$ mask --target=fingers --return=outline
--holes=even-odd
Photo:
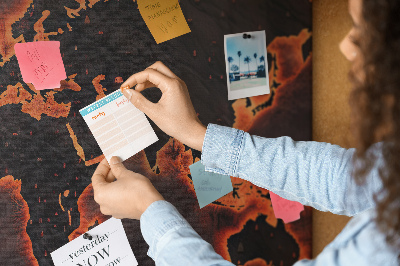
[[[121,159],[119,157],[115,156],[113,156],[110,160],[110,164],[111,170],[115,177],[118,179],[124,176],[124,172],[128,171],[122,163]]]
[[[175,79],[179,79],[171,70],[160,61],[158,61],[156,62],[147,68],[148,69],[152,69],[157,71],[170,78]],[[154,87],[158,87],[156,85],[149,81],[145,81],[147,82],[136,84],[135,90],[138,91],[142,91],[148,88]],[[127,86],[126,82],[120,87],[124,88],[123,87]]]
[[[110,170],[110,168],[106,159],[103,159],[98,166],[94,173],[92,177],[92,183],[93,187],[96,187],[102,185],[107,184],[106,178]]]
[[[160,72],[156,70],[151,68],[147,68],[147,69],[141,72],[135,74],[128,78],[121,86],[121,88],[128,86],[131,88],[137,84],[148,82],[150,82],[160,89],[163,93],[164,92],[168,89],[170,85],[173,80],[171,77],[167,76]]]
[[[143,112],[151,118],[158,107],[157,105],[153,103],[148,100],[139,92],[135,90],[131,89],[125,89],[124,88],[123,93],[136,108]]]
[[[157,87],[154,84],[148,81],[144,83],[140,83],[136,85],[135,90],[140,92],[148,88],[155,87]]]
[[[178,77],[166,66],[160,61],[158,61],[156,62],[147,68],[151,68],[158,71],[166,76],[171,77],[169,78],[174,78],[178,79]]]
[[[106,178],[106,181],[110,183],[114,181],[115,181],[116,178],[115,177],[112,171],[109,171]]]
[[[171,70],[160,61],[158,61],[156,62],[147,68],[148,69],[153,69],[161,73],[170,78],[175,79],[179,79]],[[156,85],[149,81],[147,81],[143,83],[138,83],[135,88],[136,91],[142,91],[148,88],[155,87],[156,87]]]
[[[173,88],[179,85],[180,80],[169,68],[165,66],[162,62],[158,61],[143,71],[135,74],[128,78],[121,86],[121,92],[130,100],[132,104],[151,118],[152,116],[152,112],[156,109],[157,105],[147,100],[142,94],[138,93],[150,87],[158,87],[162,92],[162,93],[166,92],[169,88]],[[135,86],[136,86],[135,90],[131,89]]]

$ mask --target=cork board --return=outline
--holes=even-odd
[[[238,128],[263,137],[291,136],[296,140],[311,140],[311,2],[307,0],[220,0],[190,0],[179,2],[192,32],[157,45],[138,11],[136,1],[128,0],[21,0],[0,1],[0,38],[5,41],[0,43],[0,149],[1,154],[0,175],[0,213],[5,213],[0,220],[1,237],[5,248],[0,251],[0,261],[13,265],[52,265],[49,253],[108,218],[100,213],[99,207],[94,201],[90,178],[102,157],[102,153],[79,113],[80,109],[119,89],[120,84],[133,73],[140,71],[159,59],[188,84],[190,96],[203,124],[213,123]],[[163,196],[175,206],[204,239],[211,243],[219,255],[240,265],[261,263],[279,265],[292,265],[296,260],[311,257],[311,208],[307,207],[299,220],[286,225],[274,216],[268,191],[236,178],[232,178],[235,193],[230,193],[200,210],[196,198],[188,166],[200,158],[201,154],[171,138],[153,125],[159,141],[124,162],[127,168],[148,176]],[[232,101],[227,100],[226,73],[223,42],[225,34],[254,31],[265,30],[271,94]],[[61,41],[60,49],[68,78],[55,90],[37,91],[31,83],[23,83],[13,48],[15,43],[48,40]],[[124,220],[123,223],[139,265],[155,265],[146,254],[148,247],[141,235],[138,221]],[[161,96],[157,89],[149,89],[144,95],[154,102]],[[260,63],[259,58],[252,57],[252,66]]]
[[[339,44],[351,27],[351,21],[348,11],[348,0],[331,1],[327,0],[313,0],[313,120],[313,140],[337,144],[343,147],[350,148],[352,144],[349,138],[350,111],[348,100],[351,87],[347,77],[350,64],[341,53],[339,49]],[[317,256],[325,246],[331,242],[342,229],[348,221],[349,217],[320,212],[313,209],[313,257]]]

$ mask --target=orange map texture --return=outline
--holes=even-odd
[[[162,60],[175,71],[184,67],[184,59],[201,65],[194,76],[207,87],[219,88],[219,94],[226,95],[225,66],[220,54],[223,43],[209,36],[208,46],[195,43],[196,38],[189,35],[158,48],[144,60],[138,61],[138,65],[117,73],[95,68],[87,48],[78,43],[74,44],[84,32],[100,43],[99,50],[110,29],[97,19],[95,11],[103,10],[105,18],[113,15],[104,11],[119,7],[119,0],[73,0],[60,4],[50,4],[46,1],[17,1],[7,0],[0,3],[0,76],[5,82],[0,83],[0,115],[8,118],[1,130],[0,144],[9,158],[0,165],[0,205],[2,209],[1,230],[8,247],[0,253],[0,261],[7,261],[12,265],[51,265],[49,253],[107,219],[94,201],[90,177],[95,167],[104,157],[99,149],[93,148],[96,144],[80,119],[78,110],[86,105],[103,97],[118,88],[131,72],[139,71],[156,60]],[[200,210],[197,201],[188,166],[200,159],[200,154],[186,147],[175,139],[164,136],[157,147],[140,152],[126,161],[126,165],[129,169],[146,175],[167,200],[174,204],[200,234],[227,260],[233,260],[228,243],[233,236],[241,233],[248,224],[262,218],[264,223],[274,229],[280,230],[282,222],[275,218],[267,190],[259,188],[246,181],[232,177],[234,191]],[[290,136],[297,140],[306,140],[310,138],[311,124],[311,52],[303,53],[311,39],[310,27],[298,26],[294,33],[283,36],[270,35],[268,40],[270,94],[232,101],[222,105],[224,115],[207,117],[209,110],[198,107],[204,98],[193,99],[200,120],[231,126],[264,137]],[[25,84],[21,79],[13,48],[17,42],[68,40],[70,50],[61,50],[68,78],[61,82],[61,87],[53,90],[37,91],[32,84]],[[193,34],[202,27],[196,17],[203,14],[202,4],[216,18],[229,21],[233,9],[240,9],[244,2],[236,0],[227,1],[219,6],[209,1],[197,0],[190,4],[180,3]],[[298,221],[284,225],[283,230],[298,246],[298,253],[289,254],[296,260],[311,257],[311,210],[307,207]],[[149,41],[141,43],[144,48],[131,47],[121,38],[118,45],[127,45],[130,50],[121,48],[125,55],[138,57],[147,53],[145,47],[153,49],[151,35],[147,32],[144,24],[137,23],[141,35],[145,33]],[[288,265],[284,257],[276,264],[276,260],[264,255],[244,261],[234,261],[239,265]],[[35,152],[25,152],[31,143],[30,138],[37,139],[43,126],[49,130],[40,139],[49,146],[40,145]],[[19,171],[16,163],[22,153],[26,159],[24,164],[29,164],[34,171]],[[133,222],[124,222],[127,233],[138,234],[138,224]],[[245,22],[256,30],[263,30],[262,19]],[[100,64],[106,65],[113,51],[104,51],[104,55],[98,58]],[[181,77],[187,82],[192,98],[199,94],[184,77],[193,75],[189,71]],[[163,50],[178,54],[173,58],[163,57]],[[146,265],[150,263],[144,254],[136,257]],[[51,165],[44,170],[35,170],[47,161]],[[129,8],[137,13],[136,2],[131,0]],[[135,243],[140,240],[132,236],[130,240],[135,254]],[[12,115],[21,120],[11,123]],[[63,14],[64,18],[58,21],[56,14]],[[28,175],[39,171],[35,178]],[[186,45],[191,48],[179,50]],[[16,125],[19,121],[26,127]],[[249,15],[251,10],[242,10]],[[120,69],[126,64],[122,60]],[[126,28],[133,26],[127,22]],[[274,0],[269,6],[274,7]]]

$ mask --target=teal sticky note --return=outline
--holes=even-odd
[[[205,167],[199,161],[189,166],[195,190],[196,194],[199,203],[200,209],[212,202],[220,198],[233,190],[231,180],[229,176],[208,172],[205,171]]]

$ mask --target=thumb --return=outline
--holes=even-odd
[[[124,172],[127,171],[127,170],[123,164],[122,165],[122,160],[118,157],[117,156],[113,156],[110,160],[110,167],[112,172],[117,179],[118,179],[122,177]]]
[[[133,105],[141,111],[148,115],[149,112],[153,109],[155,104],[146,99],[141,93],[135,90],[131,89],[125,89],[124,91],[123,89],[123,94],[128,98]]]

